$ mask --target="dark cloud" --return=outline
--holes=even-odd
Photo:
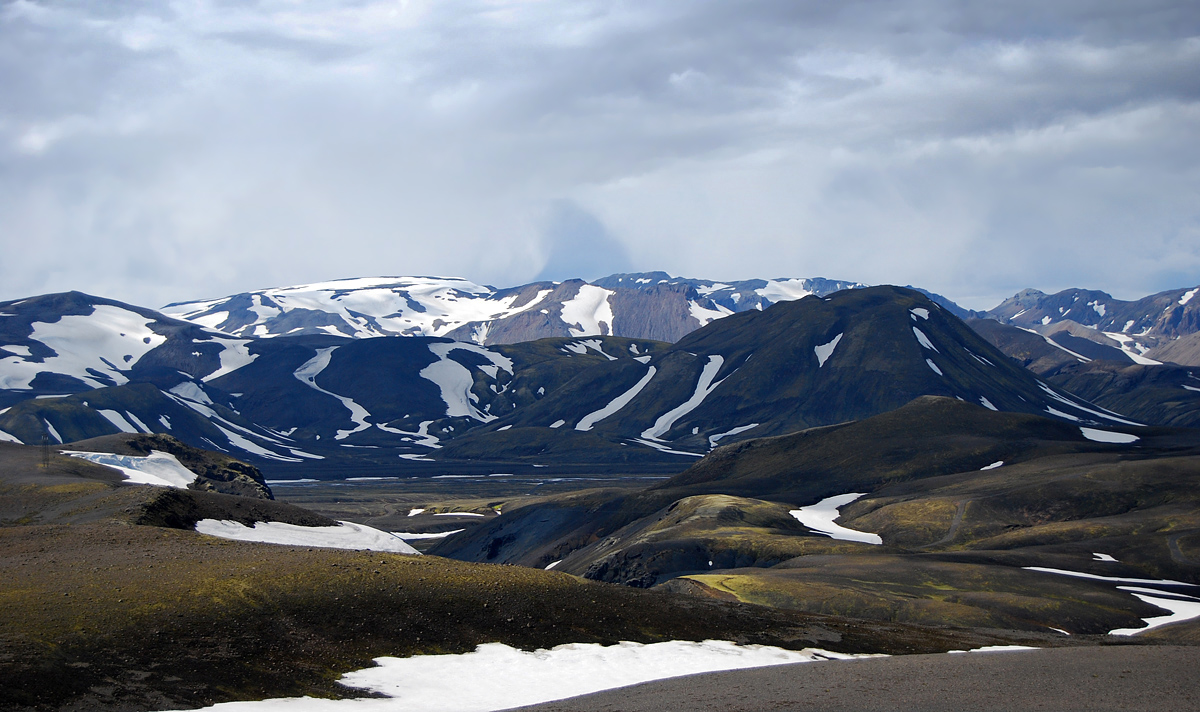
[[[969,3],[931,0],[668,2],[327,1],[299,4],[14,1],[0,8],[0,299],[59,289],[82,289],[151,305],[262,286],[371,273],[443,273],[504,285],[606,264],[719,278],[815,274],[872,282],[914,283],[982,308],[1023,287],[1089,286],[1125,297],[1200,281],[1200,211],[1200,5],[1184,0]]]

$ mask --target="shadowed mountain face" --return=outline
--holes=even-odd
[[[518,464],[583,463],[599,466],[677,467],[723,443],[860,419],[892,410],[921,395],[946,396],[1004,411],[1047,414],[1072,422],[1114,425],[1134,423],[1046,384],[1005,357],[961,321],[922,294],[905,288],[873,287],[790,301],[729,316],[685,336],[676,344],[609,336],[550,339],[491,347],[428,337],[353,339],[329,335],[236,339],[162,317],[108,305],[86,305],[87,315],[28,317],[22,343],[4,347],[15,355],[0,362],[14,405],[0,414],[0,436],[28,442],[66,442],[118,432],[167,432],[193,445],[239,452],[262,461],[304,466],[306,475],[337,470],[350,459],[393,470],[401,460],[514,462]],[[33,380],[75,375],[78,382],[64,398],[36,399]],[[165,366],[185,357],[196,361],[192,371]],[[83,320],[61,334],[66,319]]]
[[[947,396],[998,410],[1052,415],[1068,421],[1120,425],[1134,422],[1102,410],[1040,381],[1034,374],[1011,361],[957,318],[915,291],[894,287],[874,287],[778,304],[769,309],[732,315],[693,333],[649,359],[613,361],[582,373],[537,403],[484,426],[449,446],[446,454],[500,452],[520,429],[553,427],[565,436],[573,430],[632,445],[703,454],[726,438],[765,436],[864,418],[893,410],[922,395]]]

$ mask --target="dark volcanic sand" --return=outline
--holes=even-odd
[[[1180,710],[1200,710],[1200,647],[1123,645],[1119,646],[1046,649],[1031,651],[899,656],[890,658],[810,663],[675,678],[521,709],[544,712],[654,711],[669,710],[740,712],[775,710],[823,712],[960,712],[965,710],[1042,711],[1123,711],[1172,712]]]

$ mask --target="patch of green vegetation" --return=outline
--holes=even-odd
[[[926,556],[844,555],[800,558],[778,567],[764,570],[745,569],[688,576],[684,578],[733,595],[743,602],[822,613],[880,620],[977,627],[1033,630],[1066,629],[1077,634],[1100,634],[1117,627],[1140,627],[1140,618],[1155,615],[1158,610],[1102,583],[1022,570],[1013,567],[940,560]]]

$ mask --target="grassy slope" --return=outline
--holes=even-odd
[[[640,493],[583,493],[533,504],[439,544],[434,551],[481,560],[485,558],[539,566],[562,558],[557,570],[643,587],[684,575],[689,580],[668,584],[671,589],[804,610],[902,620],[1041,629],[1063,626],[1078,633],[1132,626],[1155,611],[1113,587],[1022,571],[1019,566],[1047,566],[1114,575],[1200,581],[1200,557],[1191,553],[1200,540],[1200,461],[1194,436],[1185,431],[1144,429],[1134,446],[1105,445],[1086,440],[1076,426],[1028,415],[996,413],[951,399],[921,398],[900,410],[855,423],[722,447],[683,474]],[[812,535],[788,516],[787,509],[851,490],[871,494],[842,509],[842,525],[883,535],[885,546],[877,547]],[[1124,564],[1091,565],[1094,550],[1116,555]],[[925,582],[919,572],[937,569],[936,583]],[[983,466],[1004,460],[1005,467],[981,471]]]
[[[844,651],[920,652],[1016,640],[1021,638],[891,624],[873,624],[590,582],[563,573],[386,554],[273,546],[220,540],[186,530],[136,525],[146,511],[162,507],[162,489],[115,485],[104,469],[67,458],[54,458],[49,469],[41,469],[36,448],[9,447],[0,454],[0,487],[6,515],[0,530],[0,674],[0,709],[159,709],[274,696],[346,694],[334,681],[341,673],[368,665],[377,656],[466,651],[483,642],[499,641],[529,649],[564,643],[720,638],[793,647],[813,645]],[[236,498],[180,490],[174,494],[220,507]],[[279,503],[253,500],[253,506],[287,508]]]

